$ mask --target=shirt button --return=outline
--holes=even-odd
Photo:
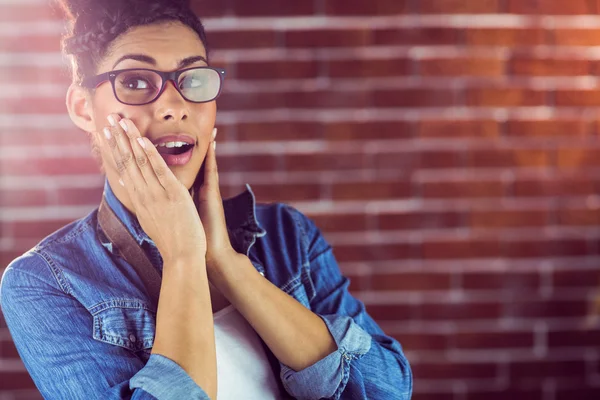
[[[129,336],[130,341],[134,343],[137,341],[135,340],[137,340],[135,335],[131,334]]]
[[[264,272],[260,271],[259,272],[264,278]]]

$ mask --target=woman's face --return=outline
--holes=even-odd
[[[122,104],[115,98],[110,82],[106,81],[97,87],[91,98],[93,113],[93,122],[98,133],[108,124],[107,116],[112,113],[131,119],[142,135],[147,137],[152,141],[170,134],[184,133],[190,135],[197,142],[192,151],[192,159],[184,165],[169,165],[170,169],[182,184],[190,189],[203,163],[209,144],[216,117],[216,101],[205,103],[193,103],[185,100],[175,88],[170,80],[159,98],[150,104],[135,106]],[[148,68],[167,72],[197,66],[206,66],[206,51],[196,32],[182,23],[166,23],[136,27],[116,39],[113,43],[109,52],[97,69],[98,74],[118,69],[135,68]],[[116,192],[122,189],[118,183],[119,177],[116,164],[107,146],[101,147],[105,171],[111,187]],[[204,59],[194,60],[182,66],[179,61],[199,56]],[[145,56],[148,60],[140,60],[137,56]]]

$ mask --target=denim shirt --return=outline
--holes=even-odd
[[[4,272],[0,286],[0,303],[8,327],[22,361],[42,395],[49,399],[208,399],[206,392],[174,361],[160,354],[151,354],[155,334],[156,312],[140,278],[98,227],[97,209],[49,235],[28,251],[11,262]],[[387,335],[367,313],[364,304],[348,292],[349,279],[341,274],[331,248],[313,221],[291,206],[282,203],[256,204],[250,186],[246,184],[246,191],[223,201],[227,226],[234,249],[248,257],[258,272],[322,319],[336,342],[338,349],[303,370],[295,371],[277,360],[262,340],[274,374],[278,377],[282,398],[315,399],[410,399],[412,391],[412,372],[399,343]],[[105,179],[104,195],[108,204],[148,255],[153,264],[162,275],[162,258],[153,241],[145,234],[135,216],[118,200]]]

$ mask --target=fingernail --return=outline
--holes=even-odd
[[[103,130],[104,134],[107,139],[110,139],[111,137],[111,133],[110,131],[106,126]]]
[[[212,142],[213,148],[213,150],[217,151],[216,150],[216,141],[214,141]]]
[[[120,177],[119,182],[121,185],[122,186],[124,187],[124,183]]]
[[[116,127],[116,124],[115,119],[111,116],[113,115],[109,115],[108,114],[107,119],[110,125],[114,127],[115,125]]]
[[[142,138],[140,137],[138,137],[137,140],[142,148],[145,148],[146,146],[146,145]]]
[[[128,130],[128,128],[124,120],[120,120],[119,123],[125,132],[129,131]]]
[[[212,132],[212,140],[214,141],[216,137],[217,133],[217,128],[215,127]]]

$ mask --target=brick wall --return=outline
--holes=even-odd
[[[600,328],[585,329],[584,321],[599,286],[600,238],[600,146],[598,142],[600,94],[600,0],[334,0],[286,1],[209,0],[193,3],[206,25],[216,64],[228,69],[227,88],[219,103],[219,158],[224,195],[234,195],[250,182],[260,201],[285,201],[297,207],[315,220],[333,246],[342,271],[352,279],[352,290],[386,331],[400,340],[413,367],[416,400],[526,399],[531,400],[591,399],[600,396]],[[42,0],[0,1],[0,191],[0,268],[56,229],[98,206],[103,181],[90,154],[86,137],[74,127],[65,112],[64,95],[69,79],[58,51],[62,20]],[[0,399],[37,398],[4,325],[0,324]]]

